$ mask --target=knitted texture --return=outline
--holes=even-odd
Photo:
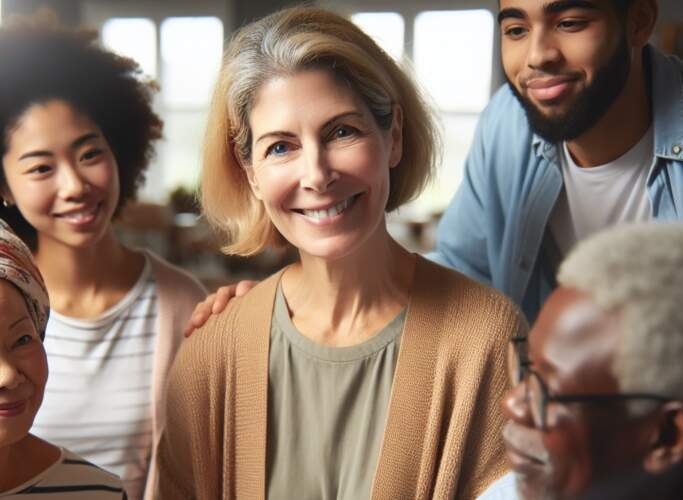
[[[474,499],[492,482],[504,473],[506,465],[501,438],[503,419],[499,406],[507,381],[505,357],[508,339],[513,335],[526,335],[526,325],[516,307],[502,295],[461,275],[418,257],[401,343],[385,430],[372,491],[372,499]],[[266,498],[266,442],[268,375],[268,351],[273,305],[281,272],[261,283],[241,299],[233,299],[225,312],[212,318],[203,328],[184,343],[171,371],[167,404],[167,421],[158,452],[157,497],[166,500],[237,498],[262,499]]]

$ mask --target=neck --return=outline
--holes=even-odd
[[[591,167],[605,164],[615,160],[630,150],[643,136],[651,124],[651,104],[647,90],[646,77],[642,55],[632,58],[632,66],[626,83],[623,90],[609,109],[593,127],[574,140],[567,141],[567,147],[577,165],[584,167]]]
[[[39,236],[38,247],[35,258],[46,284],[50,296],[51,308],[62,314],[75,317],[90,317],[98,315],[123,297],[136,281],[144,265],[144,258],[120,244],[110,228],[103,238],[91,245],[80,247],[72,247],[51,239]]]
[[[391,238],[383,222],[374,236],[353,254],[335,260],[316,257],[301,253],[301,263],[289,269],[283,278],[282,284],[293,321],[301,333],[320,343],[337,346],[353,345],[368,339],[389,322],[407,305],[414,272],[415,258]]]
[[[5,492],[23,484],[42,472],[59,460],[60,450],[56,447],[29,434],[17,442],[7,446],[0,447],[0,484],[0,496]]]

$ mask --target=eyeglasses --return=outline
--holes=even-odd
[[[607,403],[626,400],[648,400],[655,401],[661,404],[672,401],[672,398],[646,393],[589,394],[574,394],[552,395],[546,384],[538,373],[531,369],[531,361],[528,355],[528,345],[526,337],[513,337],[510,341],[508,348],[508,367],[510,379],[514,387],[524,383],[526,401],[529,406],[534,426],[541,430],[547,430],[547,407],[550,402],[569,403]]]

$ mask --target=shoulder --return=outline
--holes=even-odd
[[[119,499],[123,497],[124,492],[121,480],[115,475],[87,461],[78,455],[66,449],[62,449],[62,456],[59,462],[55,464],[35,487],[39,487],[41,492],[53,494],[64,493],[78,498],[98,500]]]
[[[416,271],[414,291],[414,299],[425,315],[441,326],[438,330],[446,340],[466,336],[468,343],[479,344],[483,347],[498,349],[506,345],[511,336],[526,332],[526,322],[518,308],[510,299],[498,290],[478,282],[453,269],[444,267],[420,257]]]
[[[187,339],[183,343],[181,354],[187,361],[189,367],[195,366],[200,359],[215,359],[218,352],[232,351],[235,338],[239,338],[244,340],[243,344],[248,345],[262,334],[269,335],[276,290],[283,270],[260,282],[243,296],[231,299],[223,312],[211,316],[207,322]],[[216,360],[222,363],[227,362],[227,357],[221,355]]]
[[[192,301],[192,305],[201,300],[206,296],[206,290],[202,284],[193,276],[186,271],[168,262],[150,250],[143,250],[149,261],[152,268],[152,272],[159,291],[164,293],[170,292],[177,296],[183,296]]]

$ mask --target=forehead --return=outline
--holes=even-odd
[[[7,333],[11,324],[24,316],[28,315],[25,302],[20,291],[11,283],[4,279],[0,279],[0,335]]]
[[[52,139],[58,140],[63,139],[72,139],[72,134],[96,128],[94,122],[86,115],[78,111],[71,104],[61,100],[52,100],[46,102],[33,104],[20,115],[15,124],[8,132],[9,146],[18,145],[27,146],[33,142]]]
[[[256,94],[249,118],[252,127],[259,128],[276,126],[281,123],[295,120],[322,119],[341,110],[346,111],[353,109],[359,111],[365,108],[362,101],[351,88],[348,84],[341,81],[325,70],[312,69],[300,71],[291,75],[278,76],[267,81],[260,87]]]
[[[530,355],[535,364],[543,365],[554,371],[573,376],[579,376],[595,369],[609,371],[610,361],[613,357],[620,337],[620,323],[618,314],[602,310],[587,293],[573,289],[560,287],[552,294],[539,315],[538,319],[530,333],[529,344]]]

